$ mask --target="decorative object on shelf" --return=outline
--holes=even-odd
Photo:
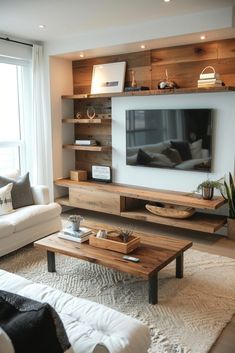
[[[70,179],[74,181],[86,181],[87,179],[87,171],[85,170],[71,170],[70,173]]]
[[[169,89],[178,88],[177,84],[173,81],[169,81],[168,75],[168,71],[166,68],[165,73],[165,80],[160,81],[158,85],[158,89]]]
[[[68,217],[68,221],[70,222],[71,227],[73,231],[78,231],[80,228],[80,222],[83,221],[83,217],[79,215],[71,215]]]
[[[173,205],[169,204],[165,204],[157,203],[157,205],[146,204],[145,206],[147,210],[154,214],[158,216],[164,217],[175,218],[183,219],[191,217],[195,212],[195,208],[184,206]]]
[[[229,175],[229,181],[224,180],[224,189],[221,189],[221,193],[224,198],[224,199],[228,201],[229,215],[227,220],[228,230],[228,237],[231,239],[235,239],[235,181],[230,172]]]
[[[123,240],[124,243],[127,243],[130,237],[133,233],[133,231],[129,229],[122,229],[121,227],[120,231],[120,235]]]
[[[203,182],[198,185],[196,190],[197,192],[201,191],[202,195],[202,198],[206,200],[210,200],[213,198],[214,194],[214,189],[217,189],[221,191],[223,185],[222,178],[221,179],[214,181],[209,179]]]
[[[111,171],[111,167],[107,166],[92,165],[92,180],[97,181],[107,182],[111,182],[112,180]]]
[[[215,87],[220,87],[224,85],[224,83],[219,79],[220,75],[219,74],[215,72],[215,70],[213,66],[206,66],[202,71],[197,82],[197,84],[198,88]]]
[[[136,91],[150,90],[149,89],[149,87],[145,86],[138,86],[134,87],[125,87],[125,92]]]
[[[131,85],[132,89],[133,88],[137,87],[137,83],[135,77],[135,71],[133,70],[131,70],[131,78],[132,76]]]
[[[112,230],[114,231],[108,231],[107,234],[107,238],[100,238],[91,234],[89,237],[89,244],[95,247],[106,249],[126,254],[130,253],[140,245],[140,237],[135,236],[133,235],[129,235],[128,241],[124,243],[123,239],[120,234],[120,231],[116,230]]]
[[[106,239],[107,237],[107,231],[104,229],[100,230],[99,229],[96,235],[97,238],[101,238]]]
[[[81,139],[76,139],[75,142],[75,144],[83,146],[95,146],[97,145],[97,141],[93,139],[85,139],[87,140],[83,139],[85,140]]]
[[[81,119],[82,117],[82,116],[81,112],[77,112],[75,117],[78,119]]]
[[[93,106],[91,106],[87,108],[87,116],[90,120],[91,119],[95,118],[96,114],[95,109]]]
[[[126,69],[126,62],[115,62],[117,63],[112,63],[96,65],[93,65],[92,81],[91,90],[91,94],[110,93],[114,93],[123,92],[125,75]]]

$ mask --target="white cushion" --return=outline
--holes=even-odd
[[[13,211],[12,202],[11,192],[13,185],[13,183],[10,183],[0,188],[0,216],[8,214],[12,212]]]
[[[102,353],[106,352],[115,353],[147,353],[150,343],[150,337],[148,328],[139,321],[99,304],[84,299],[73,297],[73,296],[52,288],[46,285],[34,283],[16,275],[0,270],[0,285],[1,289],[25,296],[40,302],[47,302],[55,308],[63,323],[75,353]]]
[[[6,178],[17,179],[20,175],[19,170],[15,169],[6,169],[8,170],[4,169],[5,170],[1,169],[0,170],[0,175],[6,177]]]
[[[48,205],[36,205],[26,206],[18,209],[14,212],[6,215],[1,216],[0,220],[8,223],[14,226],[14,233],[45,222],[60,215],[61,211],[61,206],[56,203],[51,203]]]
[[[200,139],[196,141],[191,144],[190,145],[190,149],[192,157],[192,159],[197,159],[202,158],[202,139]]]

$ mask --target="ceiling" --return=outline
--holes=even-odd
[[[68,40],[67,39],[103,31],[109,32],[126,26],[137,25],[141,26],[154,21],[207,11],[213,9],[229,7],[235,6],[235,0],[172,0],[166,4],[163,0],[39,0],[0,0],[0,33],[11,38],[22,38],[27,41],[32,42],[42,41],[45,42]],[[197,39],[186,35],[179,39],[173,37],[174,43],[185,44],[189,41],[193,42]],[[108,52],[114,53],[123,50],[127,50],[119,46],[109,46]],[[231,32],[219,33],[227,37],[235,36],[234,27]],[[148,42],[149,48],[155,45],[153,40]],[[90,57],[94,55],[91,49],[86,52]],[[162,42],[163,47],[167,43],[172,44],[168,37],[168,42]],[[105,48],[101,48],[101,55],[106,53]],[[45,25],[45,28],[41,29],[37,26],[41,24]],[[69,57],[74,59],[75,53]],[[132,51],[130,45],[128,51]],[[97,57],[97,50],[95,54]]]

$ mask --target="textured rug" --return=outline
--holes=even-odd
[[[148,289],[147,282],[139,278],[100,266],[60,255],[56,255],[56,273],[48,273],[46,263],[46,253],[32,247],[27,247],[0,259],[0,268],[23,276],[34,281],[44,283],[64,291],[108,306],[140,320],[150,327],[152,338],[151,353],[173,352],[188,353],[206,353],[226,325],[231,319],[235,311],[235,260],[189,249],[185,254],[185,271],[183,279],[175,279],[175,266],[173,262],[159,273],[159,305],[148,305]]]

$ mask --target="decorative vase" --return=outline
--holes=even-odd
[[[214,188],[212,187],[207,187],[203,186],[202,189],[202,195],[203,199],[207,200],[211,200],[213,198],[214,192]]]
[[[227,220],[227,232],[229,239],[231,239],[235,240],[235,219],[229,218]]]

